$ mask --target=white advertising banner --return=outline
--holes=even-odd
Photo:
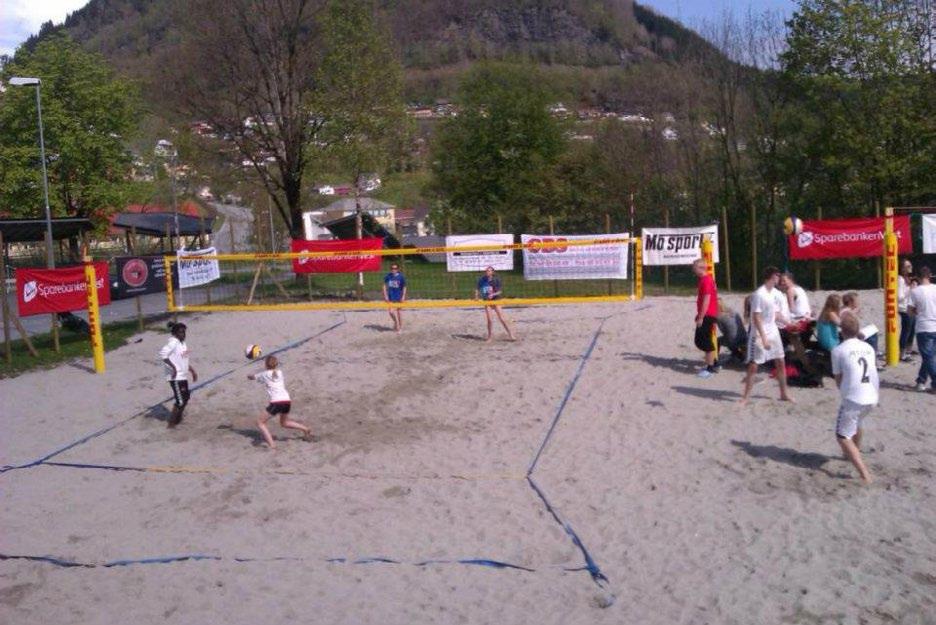
[[[719,263],[718,224],[713,224],[708,226],[688,228],[643,228],[642,235],[643,264],[647,266],[666,265],[690,265],[697,259],[701,257],[701,243],[703,235],[709,234],[713,242],[713,258],[715,263]]]
[[[524,278],[528,280],[581,279],[627,279],[629,244],[622,244],[581,245],[523,250],[524,270]],[[569,235],[521,235],[521,243],[554,242],[595,239],[625,239],[629,237],[628,233],[611,234]]]
[[[483,271],[486,267],[490,266],[499,271],[512,271],[514,267],[514,251],[510,249],[505,250],[483,251],[451,251],[446,253],[447,271],[454,272],[470,272]],[[445,247],[463,247],[501,245],[513,245],[513,234],[477,234],[475,235],[452,235],[446,236]]]
[[[201,250],[178,250],[178,276],[180,288],[187,288],[204,285],[220,278],[220,269],[217,259],[206,259],[201,257],[217,254],[216,249],[212,247]]]
[[[923,254],[936,254],[936,215],[923,215]]]

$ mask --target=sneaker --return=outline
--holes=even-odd
[[[697,373],[697,377],[704,379],[710,378],[714,375],[712,371],[711,372],[708,368],[704,368]]]
[[[915,384],[914,390],[918,392],[925,392],[929,389],[928,388],[926,384],[921,382],[919,382]]]

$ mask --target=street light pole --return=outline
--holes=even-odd
[[[44,135],[41,111],[41,82],[40,78],[22,77],[12,77],[8,83],[14,86],[36,86],[36,92],[37,112],[40,143],[40,153],[43,177],[44,202],[46,225],[45,241],[47,254],[47,265],[50,269],[55,267],[54,257],[51,215],[49,197],[47,166],[44,145]]]

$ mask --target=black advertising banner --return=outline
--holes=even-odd
[[[165,272],[162,254],[154,256],[142,256],[120,257],[115,258],[117,277],[113,284],[114,296],[118,298],[122,298],[165,291]]]

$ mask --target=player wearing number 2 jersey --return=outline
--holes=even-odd
[[[878,402],[879,382],[876,366],[876,353],[870,345],[858,338],[860,322],[856,316],[847,313],[842,317],[841,332],[845,340],[831,351],[832,369],[842,400],[838,414],[836,426],[836,437],[844,453],[854,465],[865,483],[871,483],[870,474],[861,457],[860,446],[863,432],[862,428],[863,420]]]

